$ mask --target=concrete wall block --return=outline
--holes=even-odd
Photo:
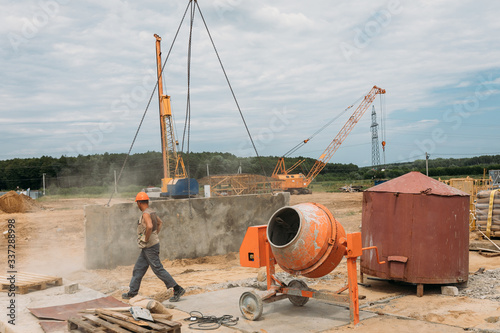
[[[275,211],[282,207],[289,205],[290,197],[289,193],[280,193],[273,195],[269,194],[186,199],[151,201],[151,206],[164,222],[160,235],[160,260],[168,259],[193,258],[212,255],[220,255],[238,251],[246,231],[249,226],[266,224]],[[129,265],[134,264],[139,252],[136,241],[136,231],[138,220],[141,214],[135,203],[121,203],[109,207],[94,205],[84,206],[85,218],[85,260],[87,269],[112,268],[122,265]]]

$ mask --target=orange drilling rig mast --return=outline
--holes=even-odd
[[[271,177],[284,181],[282,183],[282,189],[293,194],[308,194],[312,193],[310,189],[307,188],[312,181],[321,171],[326,165],[355,126],[374,100],[377,94],[385,94],[385,89],[374,86],[364,98],[333,140],[317,160],[307,175],[301,173],[297,174],[290,174],[288,173],[304,161],[297,162],[294,166],[287,170],[284,163],[284,157],[280,158]],[[306,143],[308,139],[303,142]]]
[[[161,50],[161,37],[154,33],[156,40],[156,57],[157,65],[158,87],[160,121],[163,165],[163,176],[161,186],[162,196],[166,196],[183,197],[198,194],[198,182],[194,179],[188,179],[182,156],[177,153],[177,148],[178,142],[175,138],[174,131],[173,120],[170,101],[170,96],[163,93],[162,69]]]

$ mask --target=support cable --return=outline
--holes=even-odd
[[[282,156],[284,157],[288,157],[299,149],[307,143],[317,135],[329,126],[336,120],[342,116],[344,114],[362,99],[364,97],[361,97],[352,104],[341,112],[335,117],[331,120],[329,121],[305,140],[302,141],[292,148],[287,152]]]
[[[192,4],[192,0],[190,0],[191,7],[190,20],[190,27],[188,47],[187,73],[187,86],[186,109],[186,118],[184,126],[182,145],[182,151],[184,148],[184,143],[186,135],[186,128],[187,130],[187,151],[186,153],[187,169],[188,193],[188,198],[190,210],[190,217],[192,218],[191,194],[190,181],[190,166],[189,162],[190,146],[190,127],[191,123],[190,92],[191,75],[190,77],[191,68],[192,40],[192,35],[194,19],[195,9]]]
[[[150,105],[155,93],[157,87],[159,83],[159,77],[158,77],[149,99],[133,139],[123,164],[118,175],[116,183],[118,184],[121,178],[122,174],[134,145],[137,137],[146,115]],[[165,67],[165,65],[171,53],[174,44],[176,40],[181,27],[186,15],[189,6],[188,4],[185,11],[181,21],[179,25],[173,40],[167,55],[162,67],[160,75],[161,76]],[[114,191],[113,190],[106,206],[110,207],[109,206],[112,199],[114,195]]]
[[[257,157],[260,166],[263,173],[267,181],[267,174],[265,171],[264,167],[249,129],[241,109],[238,102],[231,84],[218,52],[204,17],[199,6],[198,2],[195,0],[196,6],[201,17],[211,42],[226,80],[242,120],[250,140]],[[270,183],[268,182],[270,187],[271,193],[275,193],[274,192]]]
[[[384,95],[380,95],[380,103],[381,123],[381,132],[383,148],[383,164],[385,168],[386,160],[385,155],[386,135],[386,123],[385,104],[385,97]]]

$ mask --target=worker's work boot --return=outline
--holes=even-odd
[[[132,294],[128,292],[127,293],[123,293],[122,295],[122,299],[130,299],[136,296],[138,294]]]
[[[171,302],[178,302],[181,296],[184,295],[185,291],[185,289],[179,286],[178,287],[176,291],[174,286],[174,295],[168,300]]]

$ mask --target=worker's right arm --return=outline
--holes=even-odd
[[[153,225],[152,220],[150,214],[146,213],[143,213],[143,219],[146,227],[145,234],[145,240],[146,244],[148,242],[153,229]]]
[[[157,216],[157,230],[156,228],[158,235],[161,229],[161,227],[163,223],[161,219]]]

